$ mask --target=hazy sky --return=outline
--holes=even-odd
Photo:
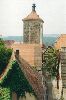
[[[44,28],[43,33],[46,34],[59,34],[63,33],[66,34],[66,0],[0,0],[0,34],[3,34],[7,36],[8,35],[22,35],[23,31],[23,24],[22,19],[28,15],[31,11],[32,10],[32,6],[33,2],[35,2],[37,7],[36,6],[36,10],[37,12],[44,21]]]

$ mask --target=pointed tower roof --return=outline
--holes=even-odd
[[[38,16],[35,9],[36,5],[34,3],[32,6],[32,10],[30,14],[28,16],[23,19],[23,21],[34,20],[39,20],[43,22],[44,22],[39,16],[39,14]]]

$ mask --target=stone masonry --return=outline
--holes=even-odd
[[[30,63],[30,66],[38,68],[39,66],[41,69],[42,63],[42,52],[41,45],[37,44],[26,44],[28,45],[19,43],[14,43],[11,48],[13,48],[13,52],[16,52],[16,50],[19,50],[20,55],[29,65]]]
[[[43,27],[43,23],[42,25],[41,21],[39,21],[35,20],[37,21],[24,21],[23,24],[24,22],[23,26],[24,24],[23,28],[24,32],[23,30],[23,42],[26,43],[35,43],[39,44],[41,42],[42,36],[42,32],[41,32]]]
[[[15,56],[17,61],[18,61],[19,64],[21,69],[24,71],[25,76],[31,85],[35,92],[38,98],[38,100],[44,100],[44,91],[42,82],[42,75],[41,71],[42,63],[42,45],[43,29],[43,20],[38,16],[40,15],[37,15],[35,8],[36,7],[34,3],[32,6],[32,11],[27,17],[23,19],[23,44],[22,42],[18,43],[20,42],[16,43],[16,42],[10,47],[13,48],[13,55],[14,57],[14,52],[17,52],[16,56]],[[36,70],[39,70],[40,69],[40,73]],[[18,53],[19,55],[17,58]],[[41,78],[39,78],[40,76]],[[36,72],[33,72],[34,71]]]
[[[62,93],[64,100],[66,100],[66,52],[65,51],[61,51],[60,56],[61,67],[61,71],[62,83]]]
[[[39,14],[38,16],[35,10],[35,6],[36,8],[35,4],[33,4],[32,9],[32,11],[27,17],[23,19],[23,43],[36,44],[34,43],[38,44],[42,44],[43,28],[43,21],[39,16]]]

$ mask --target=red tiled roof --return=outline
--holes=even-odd
[[[60,37],[59,36],[54,45],[56,49],[61,49],[62,47],[66,47],[66,34],[61,34]]]
[[[36,11],[32,11],[28,16],[23,19],[23,21],[26,20],[26,21],[29,20],[39,20],[43,22],[45,22],[38,16],[40,15],[37,15]]]

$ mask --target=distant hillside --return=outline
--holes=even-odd
[[[56,37],[60,36],[60,34],[44,34],[44,37]]]
[[[43,42],[46,46],[50,46],[49,45],[51,46],[54,45],[55,41],[56,41],[57,37],[45,37],[43,38]]]
[[[46,46],[50,46],[48,45],[52,46],[56,40],[59,35],[60,34],[44,34],[43,41]],[[1,37],[5,40],[14,40],[18,42],[21,41],[23,41],[23,37],[21,36],[8,36],[6,37]]]
[[[3,37],[4,40],[13,40],[19,42],[19,41],[23,41],[23,37],[21,36],[6,36],[8,37]]]

